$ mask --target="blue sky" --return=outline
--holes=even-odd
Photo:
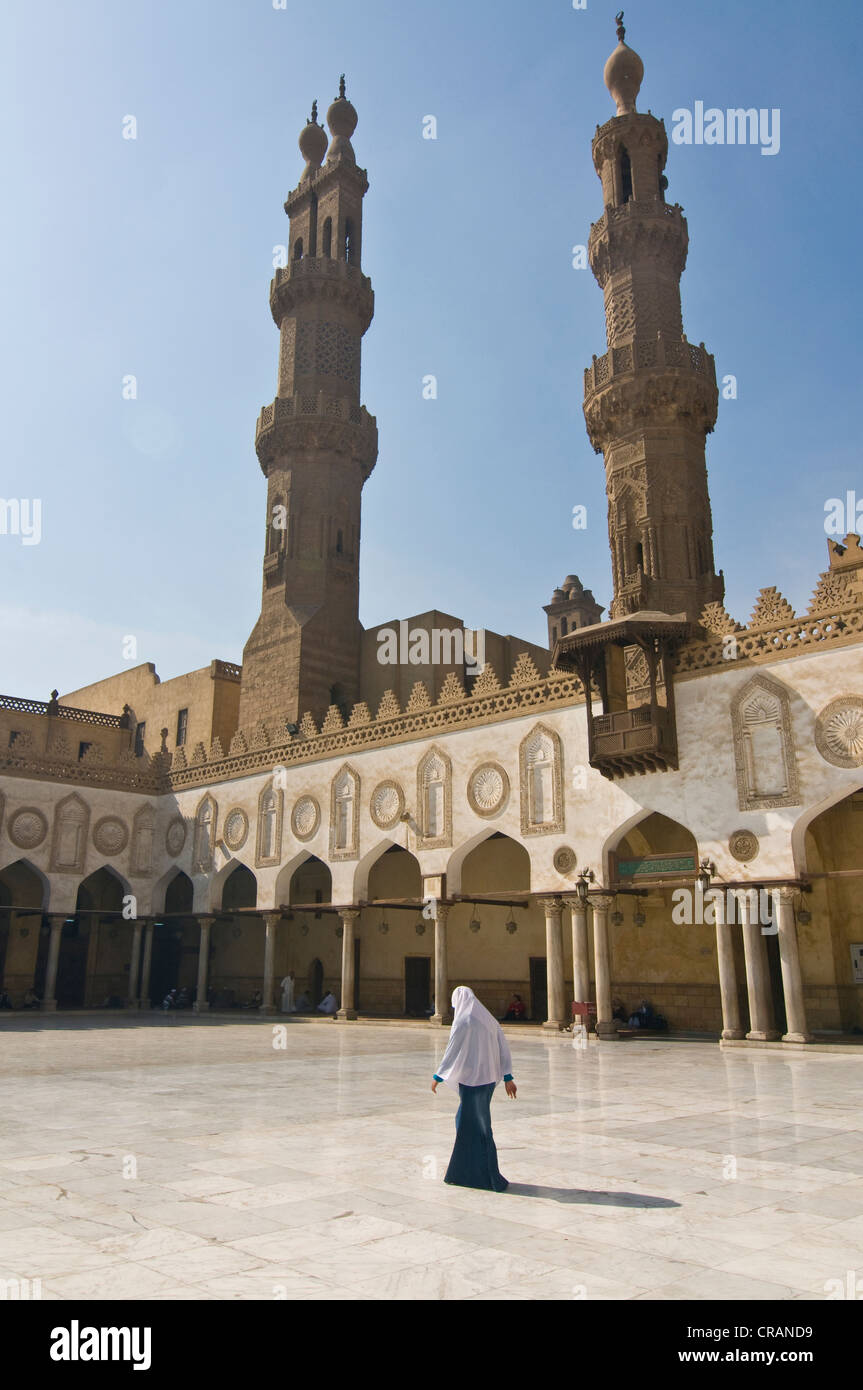
[[[438,607],[476,625],[545,642],[543,605],[564,575],[574,571],[606,606],[611,588],[602,461],[589,448],[582,415],[582,369],[605,348],[602,295],[589,272],[572,269],[571,252],[603,210],[589,147],[595,126],[615,114],[601,75],[614,43],[614,3],[498,0],[371,0],[273,8],[272,0],[140,0],[135,4],[11,0],[0,31],[4,190],[0,497],[42,499],[42,543],[0,535],[0,691],[43,699],[122,669],[125,635],[165,679],[218,657],[237,661],[259,610],[266,491],[253,448],[256,414],[275,395],[277,335],[267,307],[273,248],[288,238],[282,202],[303,169],[296,142],[314,96],[325,111],[343,70],[360,119],[353,146],[371,181],[365,205],[363,260],[376,292],[376,316],[364,341],[363,401],[378,420],[381,454],[364,492],[360,619],[368,625]],[[781,109],[781,152],[764,158],[757,147],[671,146],[668,199],[684,204],[691,248],[682,284],[685,331],[715,354],[718,374],[738,377],[738,400],[724,402],[707,452],[718,564],[726,573],[728,610],[745,622],[763,585],[776,584],[800,613],[825,565],[824,502],[853,488],[863,502],[859,441],[859,162],[861,26],[858,4],[733,0],[708,6],[646,0],[626,7],[627,37],[647,69],[638,107],[666,117],[695,104]],[[571,530],[573,505],[588,506],[588,530]],[[438,400],[422,400],[425,373],[439,378]],[[122,378],[138,377],[138,400],[122,400]],[[423,116],[437,117],[437,141],[422,139]],[[138,140],[121,138],[125,115],[137,117]]]

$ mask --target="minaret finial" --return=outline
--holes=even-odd
[[[340,75],[339,94],[340,99],[345,99],[346,93],[345,75],[344,73]]]
[[[312,104],[310,120],[310,124],[317,124],[317,102],[315,98]]]
[[[617,39],[622,43],[625,38],[625,28],[623,24],[624,12],[622,10],[616,14],[617,34]]]

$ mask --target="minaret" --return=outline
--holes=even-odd
[[[715,574],[704,440],[715,424],[718,404],[714,359],[703,347],[689,343],[683,333],[679,281],[686,262],[689,232],[680,206],[665,202],[668,143],[664,122],[635,109],[644,69],[640,57],[625,44],[622,12],[617,16],[619,44],[606,62],[604,80],[617,106],[617,115],[597,129],[592,147],[595,168],[602,182],[605,212],[592,227],[588,245],[591,268],[604,293],[608,351],[585,372],[585,415],[590,442],[605,461],[614,596],[610,611],[611,619],[641,610],[684,613],[696,623],[707,603],[724,599],[724,580]]]
[[[568,575],[561,586],[554,590],[550,604],[543,607],[548,619],[548,648],[553,651],[558,640],[577,630],[600,622],[603,609],[596,601],[591,590],[585,590],[578,576]]]
[[[359,699],[360,627],[358,614],[361,490],[377,458],[377,423],[360,404],[361,340],[373,317],[374,299],[370,281],[361,270],[362,205],[369,179],[357,165],[351,141],[358,115],[346,96],[343,76],[339,93],[326,114],[332,141],[318,123],[316,102],[298,143],[306,164],[300,182],[284,204],[289,220],[289,264],[275,271],[269,302],[280,336],[277,396],[259,415],[255,448],[269,488],[261,615],[244,649],[239,722],[247,730],[262,719],[274,734],[309,711],[318,719],[332,703],[345,707]]]

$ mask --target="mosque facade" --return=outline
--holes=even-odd
[[[592,158],[603,191],[587,252],[605,303],[607,346],[585,371],[585,427],[605,466],[613,588],[608,614],[571,574],[547,603],[548,646],[465,626],[457,616],[434,611],[364,630],[358,618],[361,491],[377,460],[377,424],[360,400],[361,344],[374,316],[373,286],[363,270],[362,209],[369,182],[351,144],[358,119],[342,85],[321,126],[315,108],[298,142],[306,167],[286,202],[290,254],[271,284],[270,307],[279,335],[277,393],[257,420],[255,444],[267,491],[260,614],[238,666],[224,661],[163,683],[147,664],[45,702],[0,696],[0,979],[13,1008],[34,992],[44,1010],[114,1004],[147,1009],[172,988],[186,988],[198,1011],[248,1005],[275,1013],[288,971],[314,1006],[326,989],[338,997],[338,1024],[383,1015],[448,1023],[451,986],[466,983],[499,1015],[518,992],[532,1020],[556,1031],[587,1016],[604,1042],[646,998],[674,1031],[712,1035],[728,1045],[797,1047],[863,1027],[863,716],[863,548],[857,535],[828,543],[828,563],[802,616],[769,585],[745,625],[725,611],[723,574],[716,572],[705,447],[719,404],[713,356],[685,336],[679,293],[689,234],[682,208],[665,200],[668,141],[663,121],[636,108],[644,67],[620,31],[604,75],[617,111],[594,134]]]

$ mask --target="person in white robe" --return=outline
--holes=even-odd
[[[460,1102],[456,1118],[456,1141],[444,1181],[450,1184],[503,1192],[509,1184],[500,1172],[491,1126],[490,1103],[496,1085],[503,1079],[508,1097],[515,1099],[518,1092],[513,1078],[510,1048],[499,1023],[477,998],[469,987],[459,985],[452,994],[453,1020],[447,1049],[432,1082],[433,1093],[441,1082],[458,1091]]]
[[[292,1013],[297,1011],[294,999],[294,979],[293,975],[290,971],[281,981],[281,1013]]]

